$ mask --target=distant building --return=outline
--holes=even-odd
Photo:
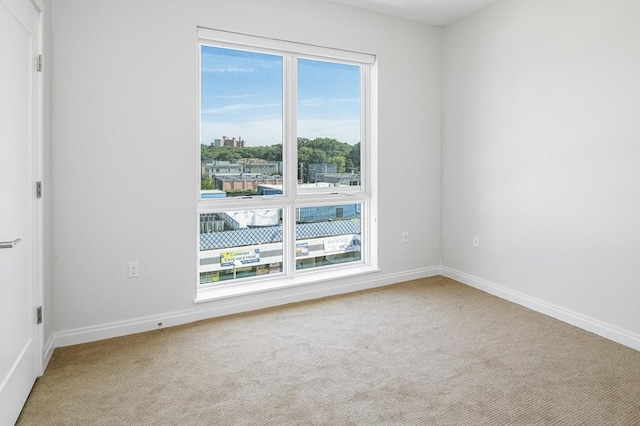
[[[239,229],[265,227],[271,227],[280,225],[281,221],[281,209],[274,209],[272,210],[249,210],[223,213],[226,217],[227,225],[232,229]]]
[[[275,162],[268,162],[266,163],[249,163],[245,164],[244,169],[244,173],[258,173],[266,175],[277,175],[279,172],[279,164]]]
[[[334,182],[321,181],[323,182],[297,184],[298,191],[309,193],[319,192],[321,193],[330,191],[337,187],[352,186],[360,185],[361,180],[359,175],[345,174],[337,174],[340,175],[336,178],[329,177],[326,179]],[[282,194],[282,185],[264,184],[259,184],[257,188],[257,195],[271,195]]]
[[[272,162],[265,160],[257,158],[242,158],[237,161],[237,163],[243,165],[243,173],[254,173],[268,175],[275,175],[282,174],[282,162]]]
[[[230,138],[226,136],[223,136],[222,139],[214,139],[214,146],[223,147],[242,147],[242,148],[246,146],[246,142],[241,137],[235,138],[236,137]]]
[[[219,217],[221,215],[214,213],[205,213],[200,215],[200,233],[203,234],[217,232],[221,232],[225,230],[225,221]]]
[[[357,186],[361,185],[361,179],[360,175],[352,173],[319,173],[315,176],[319,182],[324,182],[329,183],[338,184],[342,186]]]
[[[361,214],[360,210],[361,206],[360,204],[349,204],[345,205],[329,205],[323,206],[303,207],[296,210],[296,219],[297,223],[311,223],[322,222],[360,218]]]
[[[214,161],[206,160],[202,162],[202,175],[207,176],[213,178],[217,174],[242,173],[243,169],[243,166],[239,164],[231,163],[228,161]]]
[[[281,219],[282,211],[278,208],[273,210],[248,210],[228,212],[208,213],[204,213],[200,215],[200,233],[208,233],[219,232],[249,228],[276,226],[281,225]],[[318,223],[349,220],[360,219],[361,215],[361,204],[351,204],[312,206],[302,207],[296,210],[296,221],[298,224],[305,223]],[[260,188],[264,189],[266,187],[260,184]],[[274,185],[273,190],[279,190]],[[280,188],[278,193],[282,193]]]
[[[267,185],[283,185],[283,180],[281,176],[268,176],[260,174],[249,174],[244,173],[240,174],[230,174],[226,175],[222,174],[215,175],[214,180],[214,188],[224,191],[233,190],[246,190],[257,191],[258,185],[262,184]]]
[[[308,182],[317,182],[322,181],[318,178],[318,174],[323,173],[337,173],[337,165],[333,163],[312,163],[308,165],[308,169],[307,174]]]
[[[259,184],[257,187],[257,195],[275,195],[282,194],[282,185],[275,185]]]

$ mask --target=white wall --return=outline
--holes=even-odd
[[[52,7],[53,73],[51,174],[52,206],[53,329],[58,344],[67,344],[152,328],[155,321],[164,319],[165,325],[205,316],[242,310],[248,306],[269,305],[437,273],[440,253],[440,101],[441,93],[440,30],[323,1],[195,1],[54,1]],[[253,298],[194,305],[196,274],[196,186],[197,148],[196,124],[198,116],[196,28],[201,26],[377,54],[379,62],[379,257],[381,272],[361,278],[326,283],[295,291],[318,293],[275,293],[265,303]],[[127,261],[140,260],[141,278],[127,279]],[[401,230],[410,230],[411,243],[401,244]]]
[[[446,274],[494,293],[506,297],[634,347],[640,348],[640,13],[638,1],[533,1],[529,2],[501,2],[443,29],[443,69],[444,83],[442,260]],[[472,248],[472,235],[480,235],[480,249]]]

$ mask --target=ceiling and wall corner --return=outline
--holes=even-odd
[[[436,26],[443,26],[449,24],[481,10],[497,2],[499,0],[328,0],[333,2],[348,5],[354,7],[408,20]]]

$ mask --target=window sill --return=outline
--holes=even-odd
[[[366,265],[334,270],[301,274],[293,278],[282,277],[271,279],[262,279],[258,282],[250,282],[234,284],[223,286],[198,289],[194,303],[199,303],[253,294],[318,283],[356,276],[378,272],[380,271],[377,267]]]

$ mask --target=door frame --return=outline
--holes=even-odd
[[[36,328],[36,371],[38,376],[43,375],[45,366],[44,359],[44,241],[44,206],[45,192],[41,191],[41,197],[37,199],[36,190],[37,182],[43,182],[44,174],[44,122],[45,112],[44,89],[44,73],[49,71],[43,66],[40,71],[34,73],[33,96],[34,107],[33,116],[32,164],[33,188],[34,194],[32,198],[33,218],[33,273],[33,302],[36,307],[43,307],[42,322]],[[38,55],[43,55],[44,43],[44,24],[45,6],[42,0],[31,0],[38,13],[36,49]],[[38,64],[38,56],[34,60]]]

